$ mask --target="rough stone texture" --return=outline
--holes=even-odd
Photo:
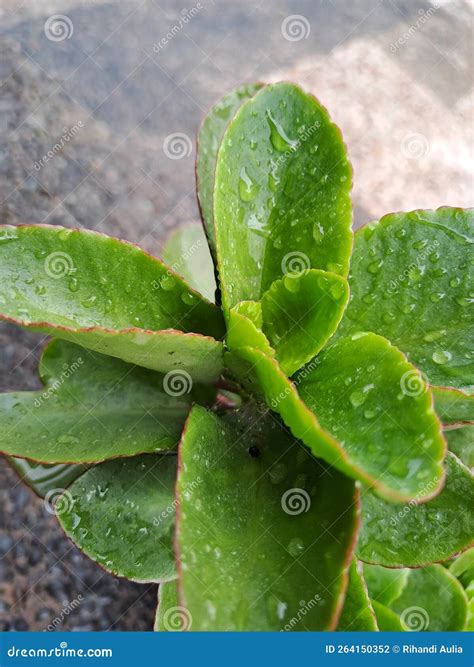
[[[467,1],[431,3],[406,0],[292,0],[244,0],[238,3],[208,1],[189,3],[186,10],[200,9],[163,48],[153,48],[180,19],[182,7],[172,0],[116,1],[3,0],[0,12],[0,208],[2,221],[14,224],[28,222],[83,226],[135,241],[157,254],[170,227],[198,218],[194,189],[194,151],[179,161],[167,158],[162,145],[168,135],[179,131],[194,140],[203,113],[222,93],[244,81],[290,78],[300,82],[327,106],[344,133],[355,170],[355,221],[357,225],[393,209],[471,204],[473,131],[470,122],[472,99],[471,7]],[[4,461],[0,461],[0,617],[0,629],[42,630],[63,614],[58,629],[151,629],[157,587],[136,585],[105,574],[70,543],[41,501],[22,485]],[[1,390],[36,388],[38,384],[35,371],[43,337],[1,325]],[[46,39],[44,23],[53,13],[66,14],[74,24],[71,38],[56,42]],[[290,41],[282,36],[282,21],[295,14],[304,16],[302,40]],[[80,127],[69,142],[38,170],[37,163],[73,126]],[[69,615],[61,611],[80,595],[84,598]]]

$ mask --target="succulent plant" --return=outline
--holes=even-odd
[[[185,227],[175,232],[165,248],[166,264],[129,243],[89,231],[42,225],[0,227],[1,318],[55,338],[44,349],[39,370],[44,389],[0,395],[0,449],[56,514],[66,534],[90,557],[112,573],[140,582],[160,582],[157,630],[461,630],[472,626],[474,504],[473,463],[473,263],[473,210],[447,208],[390,214],[352,234],[351,168],[341,134],[317,100],[292,83],[246,85],[226,96],[211,109],[200,130],[197,164],[197,189],[209,250],[198,226]]]

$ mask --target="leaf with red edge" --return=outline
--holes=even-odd
[[[357,492],[353,481],[319,462],[269,413],[250,405],[221,418],[199,407],[192,408],[180,445],[177,490],[178,503],[176,537],[180,600],[192,616],[192,630],[327,630],[335,627],[340,611],[358,523]]]
[[[43,333],[47,333],[135,364],[163,372],[184,368],[196,382],[214,381],[222,370],[222,344],[216,340],[224,336],[222,313],[163,264],[134,245],[94,232],[42,225],[16,227],[0,226],[0,318]]]
[[[354,559],[349,570],[349,579],[345,597],[344,605],[338,625],[337,630],[346,632],[350,631],[365,632],[378,630],[375,615],[368,593],[361,565]]]

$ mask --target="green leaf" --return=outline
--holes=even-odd
[[[464,588],[467,588],[474,580],[474,546],[466,551],[454,560],[449,567],[450,572],[461,582]]]
[[[317,268],[346,276],[352,244],[350,191],[352,174],[340,132],[330,120],[326,110],[310,95],[291,83],[278,83],[265,87],[241,107],[225,132],[218,155],[214,196],[214,214],[218,261],[223,303],[226,313],[237,303],[248,300],[258,301],[272,283],[284,274],[311,268]]]
[[[460,631],[464,629],[467,615],[467,600],[465,592],[459,582],[447,569],[440,565],[432,565],[427,567],[410,571],[408,581],[401,595],[392,603],[391,608],[399,615],[403,627],[410,631]]]
[[[0,276],[2,283],[0,298],[0,317],[42,333],[48,333],[102,353],[162,372],[184,367],[196,381],[212,381],[219,376],[222,365],[222,345],[216,339],[224,335],[222,316],[219,310],[186,285],[183,280],[159,261],[131,244],[93,232],[41,225],[20,227],[0,226]]]
[[[173,231],[167,240],[162,253],[163,259],[168,265],[172,271],[182,276],[190,286],[198,291],[210,301],[214,301],[216,287],[213,264],[206,238],[201,225],[189,224]]]
[[[213,199],[217,154],[226,128],[243,102],[252,97],[264,85],[260,83],[253,83],[244,85],[227,94],[214,105],[203,121],[198,138],[196,166],[196,177],[198,198],[203,222],[211,249],[215,252],[215,237],[213,207]]]
[[[354,559],[349,569],[349,579],[343,608],[338,626],[338,631],[357,631],[361,632],[378,630],[375,615],[368,594],[366,585],[360,564]]]
[[[177,487],[179,503],[176,537],[180,598],[192,617],[192,625],[194,630],[322,630],[334,628],[339,614],[357,526],[357,493],[354,482],[314,459],[302,444],[296,441],[272,415],[250,405],[221,418],[197,406],[191,411],[180,447],[180,465]]]
[[[471,425],[460,428],[447,430],[444,432],[447,440],[449,449],[470,469],[474,469],[474,426]]]
[[[424,210],[386,215],[377,223],[372,223],[357,232],[351,266],[350,284],[351,300],[339,333],[343,336],[359,330],[370,330],[385,336],[405,353],[413,364],[424,372],[432,385],[450,386],[462,389],[473,383],[474,364],[472,360],[471,342],[474,336],[474,314],[469,305],[472,301],[474,265],[470,259],[472,253],[474,210],[444,207],[434,211]]]
[[[51,465],[38,463],[34,461],[14,457],[6,456],[7,460],[24,482],[39,496],[43,498],[50,492],[65,488],[70,484],[81,474],[87,470],[87,466],[80,464],[53,464]]]
[[[440,387],[433,387],[432,389],[435,402],[435,410],[444,424],[453,424],[461,422],[470,422],[474,423],[474,395],[469,395],[462,391],[450,388]]]
[[[274,349],[282,370],[290,376],[304,364],[312,359],[325,345],[336,329],[341,319],[349,297],[347,281],[336,274],[318,270],[309,270],[296,275],[288,275],[272,284],[270,288],[263,296],[261,301],[262,315],[262,329]]]
[[[175,510],[174,488],[176,473],[176,455],[144,455],[132,458],[108,461],[92,468],[81,476],[65,491],[56,504],[56,512],[62,527],[79,548],[109,572],[140,582],[169,581],[175,577],[175,562],[172,544],[174,530]]]
[[[363,493],[362,502],[362,524],[356,551],[359,558],[367,562],[392,567],[419,567],[432,562],[447,560],[470,545],[474,534],[474,479],[469,470],[452,454],[448,454],[445,460],[446,474],[445,486],[439,495],[426,503],[420,504],[411,503],[404,505],[388,503],[369,491]]]
[[[41,359],[39,370],[45,388],[37,391],[0,394],[0,452],[45,463],[96,462],[111,458],[174,448],[179,440],[182,428],[190,407],[190,398],[186,392],[191,389],[188,376],[175,373],[164,377],[147,369],[131,366],[118,359],[91,352],[73,344],[61,341],[53,341],[46,348]]]
[[[376,615],[377,624],[381,632],[390,632],[388,631],[400,632],[405,631],[405,628],[402,624],[399,616],[389,608],[373,599],[372,601],[372,606]]]
[[[228,317],[228,331],[226,340],[227,346],[230,350],[248,346],[260,350],[270,357],[275,357],[275,352],[268,339],[262,331],[263,322],[262,317],[262,306],[261,302],[249,301],[244,301],[235,305],[230,311]]]
[[[186,631],[192,629],[192,618],[189,612],[184,606],[180,605],[178,597],[177,580],[169,582],[161,583],[158,592],[158,606],[155,620],[154,631]]]
[[[439,491],[443,481],[442,461],[445,451],[445,445],[429,394],[424,392],[414,395],[403,391],[403,380],[408,375],[421,383],[418,372],[408,363],[400,352],[380,336],[369,333],[343,339],[326,349],[296,375],[293,385],[279,369],[277,363],[258,350],[240,349],[227,355],[227,365],[250,390],[263,395],[269,407],[278,412],[294,435],[310,447],[313,453],[345,473],[366,483],[389,500],[400,501],[413,499],[426,500]]]
[[[392,569],[375,565],[364,564],[363,569],[364,576],[368,589],[370,598],[384,605],[389,606],[394,600],[400,596],[407,583],[408,579],[409,570],[405,569]]]

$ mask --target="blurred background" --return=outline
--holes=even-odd
[[[111,1],[99,0],[2,0],[0,11],[0,202],[2,223],[45,223],[93,229],[136,242],[157,256],[171,228],[199,220],[194,181],[195,139],[202,118],[215,100],[242,82],[293,79],[319,98],[343,132],[354,169],[354,221],[357,226],[391,211],[444,205],[472,206],[474,149],[473,106],[473,0],[422,2],[415,0],[239,0],[188,0],[187,5],[175,0]],[[65,536],[44,505],[0,458],[0,630],[44,630],[61,614],[60,630],[151,630],[156,603],[156,586],[134,584],[110,576],[80,553]],[[0,324],[0,390],[38,388],[36,368],[44,337]],[[186,148],[177,156],[164,149],[176,133],[183,135]]]

